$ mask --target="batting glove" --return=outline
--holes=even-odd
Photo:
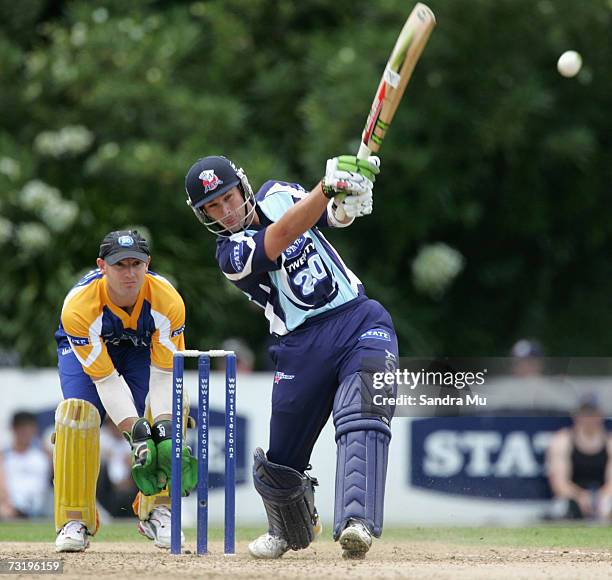
[[[379,173],[379,169],[380,161],[378,157],[372,156],[365,160],[358,159],[356,156],[344,155],[327,160],[326,171],[322,184],[323,193],[329,198],[341,195],[357,196],[371,194],[376,175]]]
[[[343,210],[346,217],[352,219],[371,214],[373,209],[373,195],[371,190],[370,192],[360,195],[351,195],[344,197],[339,206]]]

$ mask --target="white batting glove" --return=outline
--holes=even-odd
[[[373,209],[373,195],[371,190],[370,192],[364,194],[347,196],[338,204],[348,218],[353,218],[360,217],[371,214]]]
[[[370,164],[375,166],[378,170],[377,174],[380,170],[380,159],[378,156],[370,155],[367,160]]]
[[[366,160],[361,160],[354,156],[345,155],[327,160],[325,176],[322,181],[323,192],[328,197],[334,197],[337,195],[354,195],[359,196],[371,193],[376,174],[378,174],[380,161],[378,157],[373,156]]]

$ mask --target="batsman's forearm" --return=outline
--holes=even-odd
[[[267,257],[271,260],[276,260],[285,249],[300,235],[316,224],[326,207],[329,200],[324,196],[320,182],[307,196],[292,207],[276,222],[268,227],[265,234],[264,245]]]

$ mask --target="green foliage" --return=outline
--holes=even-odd
[[[188,305],[188,342],[195,346],[218,345],[228,336],[243,335],[259,352],[267,334],[264,319],[217,271],[213,238],[194,220],[184,202],[183,177],[197,156],[222,152],[245,167],[255,188],[269,178],[298,180],[307,188],[321,177],[327,157],[356,151],[367,111],[386,59],[410,7],[400,0],[287,3],[276,0],[181,2],[49,2],[0,2],[0,256],[3,264],[0,291],[0,348],[17,351],[26,365],[54,365],[53,335],[64,295],[80,275],[93,265],[100,239],[111,229],[140,224],[152,234],[153,268],[174,281]],[[612,54],[610,31],[612,9],[608,0],[577,3],[566,0],[431,0],[439,23],[419,64],[382,149],[382,169],[375,188],[375,213],[349,230],[330,233],[330,238],[366,285],[369,295],[382,301],[393,314],[403,354],[503,354],[520,335],[538,335],[553,354],[607,354],[612,345],[607,304],[610,290],[607,261],[611,226],[605,210],[612,174],[609,64]],[[443,296],[420,295],[413,282],[411,264],[422,246],[442,241],[461,252],[466,266]],[[558,55],[569,47],[581,51],[586,64],[576,79],[561,78],[554,67]]]

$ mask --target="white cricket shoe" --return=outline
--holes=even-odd
[[[286,540],[278,536],[274,536],[267,532],[257,538],[249,544],[248,548],[249,552],[254,558],[263,559],[276,559],[282,557],[289,549],[289,547]]]
[[[143,521],[139,521],[138,528],[140,533],[149,539],[154,541],[154,545],[163,549],[170,549],[171,545],[171,514],[170,509],[166,506],[158,506],[153,509],[149,515],[148,519]],[[181,530],[181,547],[183,547],[185,542],[185,537]]]
[[[339,537],[339,542],[343,551],[341,556],[345,559],[364,559],[366,554],[372,545],[372,536],[369,530],[361,521],[351,519]]]
[[[83,551],[88,547],[90,543],[88,530],[82,521],[70,521],[65,524],[57,535],[55,543],[56,547],[56,552],[79,552]]]

